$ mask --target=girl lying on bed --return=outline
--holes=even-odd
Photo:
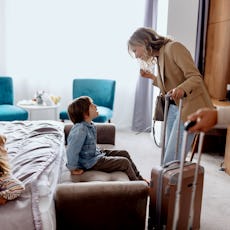
[[[7,151],[5,147],[6,138],[4,135],[0,135],[0,205],[1,205],[5,204],[8,200],[12,200],[17,198],[17,197],[21,195],[21,192],[25,189],[23,183],[13,176],[11,173],[10,167],[7,155]]]

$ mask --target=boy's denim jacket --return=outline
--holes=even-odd
[[[67,140],[67,165],[66,163],[67,168],[71,170],[80,169],[86,170],[92,168],[98,160],[100,158],[104,155],[96,145],[96,128],[94,124],[83,121],[84,122],[78,123],[77,123],[72,127]]]

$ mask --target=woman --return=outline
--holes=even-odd
[[[148,68],[139,70],[142,77],[151,79],[153,81],[153,85],[159,87],[162,94],[170,94],[170,102],[167,120],[164,164],[173,160],[175,155],[178,121],[178,109],[179,99],[183,97],[182,120],[180,127],[180,131],[179,152],[178,157],[180,160],[181,142],[184,128],[183,124],[187,119],[188,115],[203,107],[213,108],[213,106],[208,92],[205,86],[201,75],[195,64],[189,51],[180,43],[159,35],[155,31],[150,28],[143,27],[138,29],[133,33],[128,42],[128,50],[131,55],[145,63],[145,66],[151,66],[156,62],[158,66],[158,74],[156,77]],[[193,141],[194,134],[190,133],[188,138],[187,151],[188,152]]]

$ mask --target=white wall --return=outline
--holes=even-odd
[[[194,58],[195,56],[195,48],[196,40],[197,24],[198,10],[199,0],[158,0],[158,15],[157,32],[162,35],[171,37],[176,40],[180,41],[182,43],[188,48]]]
[[[134,97],[139,68],[137,61],[129,56],[127,49],[127,39],[137,27],[143,26],[144,21],[145,1],[135,0],[118,0],[114,1],[102,0],[93,1],[71,0],[41,0],[37,1],[27,0],[0,0],[0,63],[0,75],[10,75],[14,77],[15,95],[15,101],[32,98],[36,90],[44,89],[48,92],[62,97],[60,109],[66,108],[72,96],[72,79],[78,77],[97,77],[113,79],[117,80],[113,122],[120,128],[130,128],[132,123]],[[169,0],[169,9],[161,8],[164,12],[169,10],[168,27],[167,32],[190,47],[194,47],[194,29],[195,11],[194,2],[189,4],[189,10],[183,0]],[[179,10],[181,14],[177,13],[181,5],[187,10]],[[186,4],[191,1],[185,0]],[[184,16],[188,15],[185,21]],[[182,19],[178,19],[179,14]]]
[[[167,34],[172,36],[175,39],[181,42],[188,48],[194,58],[195,56],[196,32],[197,32],[197,24],[198,8],[199,0],[169,0],[168,3],[168,19]]]
[[[170,0],[158,0],[158,11],[157,26],[157,30],[158,34],[165,36],[167,35],[168,16],[168,1]]]
[[[5,33],[5,9],[4,11],[5,7],[5,2],[1,0],[0,1],[0,75],[5,72],[5,35],[4,37]]]
[[[137,0],[119,0],[113,1],[101,0],[93,1],[71,0],[41,0],[37,1],[25,0],[0,0],[4,5],[5,18],[4,22],[5,30],[3,34],[5,41],[4,45],[6,53],[5,57],[0,53],[1,59],[4,59],[5,63],[0,70],[0,75],[10,75],[14,77],[15,91],[15,97],[16,101],[33,97],[35,91],[42,89],[62,97],[61,104],[61,109],[66,107],[69,102],[72,98],[72,79],[79,77],[106,78],[113,79],[117,81],[113,122],[117,124],[117,127],[126,128],[131,127],[135,88],[139,70],[137,61],[131,58],[127,51],[127,40],[136,28],[143,25],[144,19],[145,2]]]

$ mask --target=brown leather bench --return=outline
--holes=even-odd
[[[91,230],[97,229],[104,230],[144,230],[146,223],[146,213],[148,193],[148,186],[146,182],[142,181],[130,181],[127,175],[123,172],[117,172],[107,173],[93,170],[85,172],[81,175],[71,175],[67,168],[64,167],[61,178],[56,190],[55,200],[57,225],[58,230],[66,229],[70,230],[74,229]],[[110,123],[97,124],[97,144],[115,144],[115,125]],[[66,139],[67,138],[71,125],[67,125],[65,128]]]

